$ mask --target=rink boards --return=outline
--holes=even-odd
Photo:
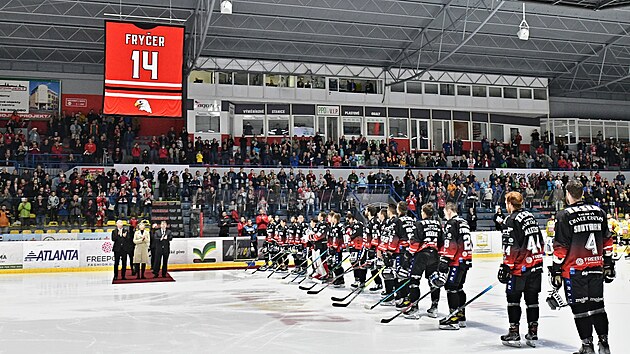
[[[20,241],[9,241],[4,237],[5,242],[0,242],[0,273],[29,273],[52,272],[95,271],[111,270],[114,264],[113,242],[109,239],[99,239],[102,235],[85,235],[83,239],[71,239],[75,235],[61,234],[57,236],[48,234],[46,240]],[[245,238],[226,238],[214,237],[205,238],[174,239],[171,243],[169,266],[171,270],[199,270],[244,268],[249,265],[242,255],[248,253],[249,240]],[[501,232],[473,232],[474,257],[495,257],[501,255]],[[261,265],[260,260],[256,265]]]

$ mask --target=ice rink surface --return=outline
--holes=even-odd
[[[522,350],[531,353],[567,353],[577,349],[579,342],[570,310],[551,311],[544,301],[549,285],[545,274],[541,296],[540,345],[537,349],[526,347],[519,349],[504,347],[498,338],[508,330],[504,285],[499,285],[470,306],[467,313],[469,327],[458,331],[439,331],[436,320],[426,317],[413,321],[400,317],[389,324],[381,324],[380,319],[395,314],[393,307],[379,307],[369,312],[363,306],[373,304],[381,298],[376,294],[361,295],[347,308],[332,308],[330,296],[344,296],[350,290],[329,288],[317,295],[308,295],[276,274],[269,280],[265,272],[239,271],[205,271],[172,273],[175,283],[111,285],[111,272],[8,275],[0,275],[0,353],[276,353],[345,353],[515,353]],[[605,288],[606,307],[611,323],[610,343],[613,353],[628,353],[627,320],[630,309],[629,262],[621,260],[617,266],[618,278]],[[499,260],[475,260],[465,287],[469,298],[495,281]],[[443,290],[439,310],[443,316],[447,311],[446,295]],[[423,312],[431,304],[428,299],[419,305]],[[526,332],[526,319],[522,317],[521,336]],[[424,279],[421,285],[421,292],[428,290]],[[350,284],[352,278],[348,276],[345,283]]]

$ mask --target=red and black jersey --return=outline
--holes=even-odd
[[[266,239],[267,242],[275,242],[275,232],[277,227],[276,223],[272,222],[270,222],[270,223],[266,225],[266,230],[267,234]]]
[[[288,234],[287,231],[287,227],[280,225],[278,225],[275,229],[275,234],[274,239],[277,243],[278,245],[283,246],[287,244],[287,238]]]
[[[364,241],[364,226],[362,222],[356,220],[352,223],[346,225],[346,234],[348,238],[348,245],[354,249],[359,250],[363,249]]]
[[[398,235],[399,239],[399,243],[398,248],[409,247],[409,240],[415,236],[416,232],[416,220],[409,216],[403,216],[397,218],[396,234]]]
[[[294,223],[290,224],[292,225],[287,225],[287,244],[290,245],[295,245],[296,243],[296,224]]]
[[[383,222],[380,237],[380,242],[377,250],[385,251],[389,251],[395,253],[399,253],[399,237],[397,233],[398,217],[394,217],[388,219]]]
[[[321,244],[326,244],[328,239],[328,233],[329,233],[328,229],[328,224],[325,222],[318,222],[315,227],[311,236],[311,242]]]
[[[444,238],[442,227],[439,221],[430,219],[424,219],[416,223],[416,232],[409,241],[410,245],[408,249],[410,253],[414,254],[422,251],[426,249],[433,249],[437,251],[443,246]]]
[[[587,205],[582,202],[578,202],[557,213],[554,242],[554,263],[561,264],[563,278],[569,278],[572,271],[578,271],[590,268],[603,268],[603,257],[612,255],[613,240],[607,224],[605,211],[594,205]]]
[[[380,240],[380,223],[377,217],[373,217],[370,221],[369,219],[367,226],[364,229],[363,241],[364,247],[374,249],[378,247]]]
[[[503,263],[510,268],[513,275],[520,276],[529,270],[542,267],[544,252],[544,240],[540,229],[538,223],[533,215],[529,211],[519,210],[511,214],[504,222],[502,230],[503,258]]]
[[[472,250],[473,250],[470,233],[470,229],[467,221],[459,216],[455,216],[446,222],[444,229],[444,244],[440,251],[441,256],[449,259],[449,266],[459,266],[460,264],[469,265],[472,263]]]
[[[340,223],[330,225],[330,230],[328,240],[329,238],[329,247],[334,249],[338,251],[341,251],[344,245],[345,226]]]
[[[305,233],[306,229],[306,225],[303,223],[297,223],[293,224],[294,230],[294,244],[297,245],[305,244],[306,242],[304,238]]]

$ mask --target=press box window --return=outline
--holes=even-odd
[[[407,93],[412,94],[422,94],[422,83],[418,82],[407,82]]]
[[[534,99],[537,100],[547,100],[547,91],[544,89],[534,89]]]
[[[503,90],[503,92],[504,98],[511,99],[516,99],[517,97],[518,91],[517,93],[517,88],[504,87]]]
[[[218,73],[219,79],[219,84],[232,85],[232,73],[230,72],[220,72]]]
[[[472,128],[473,140],[476,141],[480,141],[485,137],[487,137],[487,123],[475,122],[472,123]]]
[[[519,94],[521,99],[531,99],[532,97],[532,90],[530,89],[519,89]]]
[[[407,126],[408,118],[388,118],[389,126],[389,138],[408,138],[408,133]]]
[[[220,133],[220,116],[215,116],[197,115],[195,121],[195,131],[197,132]]]
[[[343,135],[348,136],[358,136],[362,134],[361,123],[361,119],[359,118],[343,118]]]
[[[462,96],[470,96],[471,92],[471,87],[466,85],[458,85],[457,88],[457,95]]]
[[[492,97],[499,97],[499,98],[503,97],[502,90],[502,88],[500,87],[490,87],[489,90],[489,96]]]
[[[404,83],[397,83],[390,86],[391,90],[391,92],[399,92],[403,93],[405,92],[405,88]]]
[[[440,84],[440,95],[444,95],[453,96],[455,95],[455,85],[453,84]]]
[[[294,116],[293,121],[293,135],[300,137],[304,136],[306,137],[310,137],[315,135],[315,116]],[[320,119],[323,121],[325,119]]]
[[[367,134],[368,136],[379,137],[385,137],[385,120],[381,119],[365,118],[368,119],[367,124]]]
[[[472,92],[474,97],[487,97],[487,87],[485,86],[473,86],[472,88]]]
[[[234,73],[234,84],[237,85],[248,85],[248,74],[246,73],[242,73],[236,72],[238,73]]]
[[[244,117],[243,120],[243,135],[264,135],[264,118],[260,117]]]
[[[438,86],[437,84],[433,84],[425,83],[424,86],[424,90],[425,94],[438,94]]]
[[[459,137],[462,140],[468,140],[470,139],[469,134],[469,122],[465,122],[455,121],[453,123],[454,137],[457,138]]]
[[[268,116],[268,134],[266,135],[273,136],[280,136],[289,135],[289,121],[288,117],[278,117]]]
[[[252,86],[262,86],[263,84],[264,78],[263,74],[250,73],[249,76],[249,85]]]

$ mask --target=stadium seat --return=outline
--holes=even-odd
[[[30,230],[22,230],[22,232],[20,233],[25,234],[30,234],[34,233]]]
[[[68,233],[68,230],[60,230],[57,232],[61,234],[62,233]]]
[[[18,230],[10,230],[10,234],[18,234],[21,232]]]
[[[95,229],[94,232],[97,233],[102,233],[105,231],[102,229]]]
[[[83,228],[82,233],[92,233],[92,230],[90,229],[84,229]]]
[[[57,233],[57,231],[52,229],[50,229],[45,232],[49,234]]]
[[[55,227],[59,226],[58,222],[54,221],[50,221],[48,224],[49,227]]]
[[[106,227],[107,226],[114,226],[116,225],[116,221],[112,220],[111,220],[107,221]]]
[[[69,233],[78,233],[82,232],[78,229],[73,229],[69,231],[71,232]]]
[[[106,231],[104,232],[110,233],[114,231],[113,227],[112,229],[106,229]]]
[[[34,233],[37,234],[43,234],[44,232],[44,230],[35,230]]]

